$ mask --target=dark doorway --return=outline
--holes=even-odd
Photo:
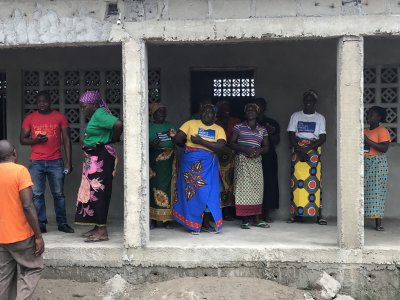
[[[4,72],[0,72],[0,113],[1,117],[0,126],[0,140],[2,139],[6,139],[7,137],[7,129],[6,124],[7,126],[6,111],[6,88],[7,84],[6,79],[6,73]]]
[[[225,100],[230,102],[231,106],[231,116],[242,118],[244,105],[252,101],[255,97],[254,74],[254,70],[247,70],[243,71],[191,71],[191,112],[192,114],[198,111],[199,103],[203,98],[211,98],[214,104],[220,100]]]

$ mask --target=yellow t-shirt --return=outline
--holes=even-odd
[[[180,128],[181,131],[185,133],[187,137],[186,146],[199,149],[204,149],[210,151],[210,149],[197,144],[191,142],[191,135],[197,135],[207,141],[212,142],[217,142],[218,140],[222,140],[226,141],[226,135],[224,129],[218,125],[214,124],[210,126],[208,126],[202,123],[201,120],[189,120],[183,124]]]

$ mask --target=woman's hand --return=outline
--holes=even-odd
[[[176,132],[172,127],[168,132],[169,137],[171,137],[171,138],[175,137],[176,133]]]
[[[261,154],[263,150],[261,147],[256,147],[252,148],[252,153],[250,157],[252,158],[256,158],[261,155]]]
[[[204,141],[200,136],[196,135],[191,135],[191,142],[195,144],[202,145],[203,141]]]
[[[307,153],[310,150],[307,147],[305,148],[300,147],[296,149],[296,153],[297,152],[300,159],[300,161],[304,162],[310,159],[309,158],[309,157]]]
[[[161,142],[159,138],[158,137],[156,138],[150,142],[150,147],[153,148],[157,147],[160,143]]]
[[[364,137],[364,142],[368,144],[369,145],[371,145],[371,141],[365,134]]]
[[[250,158],[250,156],[251,158],[254,152],[254,148],[252,147],[243,147],[243,148],[241,152],[243,152],[245,155],[246,156]]]

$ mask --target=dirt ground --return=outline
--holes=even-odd
[[[259,299],[268,300],[285,300],[289,299],[298,300],[304,300],[305,291],[302,291],[295,288],[284,286],[271,281],[251,278],[221,278],[213,277],[191,278],[183,278],[159,283],[136,285],[134,286],[128,283],[117,274],[116,276],[104,283],[87,282],[83,283],[69,280],[56,280],[42,279],[39,284],[35,292],[33,300],[84,299],[101,299],[105,300],[122,299],[154,299],[211,300],[215,299],[220,300],[236,300],[248,299],[255,300]]]

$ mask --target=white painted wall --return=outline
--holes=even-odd
[[[234,44],[225,43],[217,45],[191,44],[148,45],[149,68],[161,68],[162,94],[162,101],[168,106],[169,120],[179,125],[189,116],[190,106],[190,68],[215,68],[254,67],[256,79],[256,97],[265,97],[268,101],[268,114],[279,122],[282,128],[281,143],[278,147],[280,190],[280,209],[274,213],[277,218],[287,218],[289,211],[290,196],[288,184],[289,176],[289,146],[286,132],[286,128],[291,114],[302,108],[302,93],[309,88],[315,89],[320,95],[317,110],[325,116],[327,121],[327,142],[323,148],[323,197],[324,213],[329,217],[336,216],[336,109],[336,62],[337,40],[305,40],[301,41],[282,41],[238,43]]]
[[[121,69],[122,59],[122,51],[120,46],[101,46],[97,47],[81,47],[27,48],[0,49],[0,70],[7,72],[7,115],[8,119],[7,128],[8,139],[13,142],[16,147],[19,157],[19,162],[27,166],[29,162],[30,146],[20,146],[19,139],[20,128],[22,121],[22,70],[52,70],[65,69],[70,70]],[[82,151],[79,145],[73,145],[73,164],[74,170],[72,174],[66,177],[65,190],[68,219],[72,223],[75,210],[76,195],[79,187],[82,167]],[[112,200],[109,215],[111,219],[116,218],[121,219],[123,215],[123,158],[122,145],[119,145],[119,164],[116,176],[114,180]],[[46,196],[47,214],[51,222],[55,220],[52,198],[47,187],[48,192]]]

